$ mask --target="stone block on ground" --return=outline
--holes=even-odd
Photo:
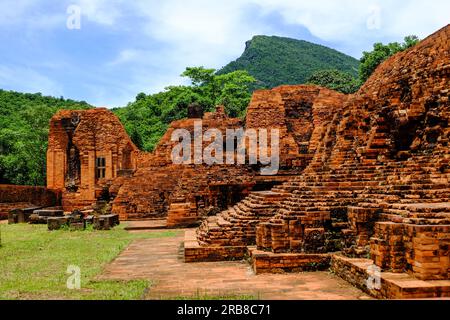
[[[109,230],[120,224],[119,217],[119,215],[113,214],[109,215],[105,215],[95,216],[93,220],[94,229],[99,230]]]
[[[29,222],[30,215],[36,210],[41,208],[39,207],[28,207],[26,208],[19,208],[11,210],[8,215],[8,223],[11,224],[21,223],[25,223]]]
[[[34,211],[33,214],[36,214],[42,217],[60,217],[64,216],[64,212],[63,210],[55,209],[40,209]]]

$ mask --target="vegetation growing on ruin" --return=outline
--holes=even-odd
[[[367,52],[363,52],[363,56],[360,60],[359,73],[357,78],[350,73],[343,72],[337,69],[321,70],[314,73],[307,79],[307,83],[319,85],[334,90],[347,94],[356,92],[362,84],[366,82],[379,65],[387,59],[397,53],[413,47],[421,40],[416,36],[412,35],[404,38],[404,42],[402,43],[395,42],[385,45],[381,43],[375,43],[372,51]]]
[[[0,250],[0,299],[86,299],[90,300],[105,299],[142,299],[145,290],[149,285],[149,281],[130,281],[125,283],[117,281],[104,281],[96,280],[96,276],[101,273],[105,265],[111,261],[134,239],[153,238],[162,238],[176,236],[179,231],[167,231],[147,233],[130,233],[124,230],[123,224],[107,232],[89,230],[68,232],[63,230],[49,232],[46,225],[16,224],[18,225],[2,225],[2,246]],[[80,266],[81,276],[81,290],[68,290],[66,284],[69,276],[66,272],[69,265]]]

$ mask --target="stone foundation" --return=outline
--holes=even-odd
[[[333,255],[331,261],[331,269],[334,273],[358,288],[376,298],[381,299],[422,299],[445,298],[450,298],[450,280],[429,280],[427,281],[419,280],[406,273],[381,272],[380,287],[376,289],[369,289],[367,285],[367,281],[372,275],[368,272],[369,268],[374,266],[373,261],[368,259],[354,259],[338,255]]]
[[[198,226],[199,222],[199,218],[197,214],[197,210],[196,206],[190,203],[172,203],[170,206],[167,217],[167,227],[172,228],[187,227]]]
[[[224,247],[212,246],[207,247],[205,246],[200,246],[196,238],[195,230],[189,230],[185,232],[184,251],[184,258],[186,263],[193,262],[204,262],[225,261],[242,260],[245,256],[247,252],[247,246],[228,246]]]
[[[271,252],[267,252],[259,250],[255,247],[248,247],[251,264],[255,274],[272,273],[299,272],[320,271],[327,270],[330,266],[331,255],[327,254],[305,254],[301,253],[295,254],[291,253],[281,254],[276,254]]]
[[[376,265],[385,270],[397,272],[408,272],[418,279],[427,280],[441,280],[450,279],[450,225],[418,225],[389,222],[378,222],[375,226],[375,234],[371,241],[371,255]]]

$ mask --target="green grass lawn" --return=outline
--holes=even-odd
[[[0,299],[142,299],[145,290],[151,284],[147,281],[130,281],[126,282],[114,281],[94,281],[95,277],[102,272],[105,265],[116,257],[132,240],[136,239],[175,236],[178,231],[166,231],[146,233],[129,233],[124,230],[124,224],[110,231],[55,231],[49,232],[46,225],[30,225],[26,224],[8,225],[0,225],[1,233],[0,262]],[[66,273],[69,265],[79,266],[81,270],[81,290],[69,290],[66,286],[67,279],[71,275]]]

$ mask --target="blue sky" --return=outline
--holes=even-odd
[[[405,35],[414,34],[424,37],[450,23],[450,0],[425,1],[421,0],[316,0],[312,1],[296,0],[160,0],[0,0],[0,88],[25,92],[34,92],[86,101],[97,106],[115,107],[127,105],[139,92],[152,93],[163,90],[167,86],[185,83],[179,75],[188,66],[204,66],[218,69],[235,59],[243,52],[246,41],[260,34],[292,37],[326,45],[359,59],[363,50],[369,50],[374,42],[401,41]],[[68,10],[72,4],[81,11],[79,29],[69,29],[66,22],[73,22],[73,11]]]

